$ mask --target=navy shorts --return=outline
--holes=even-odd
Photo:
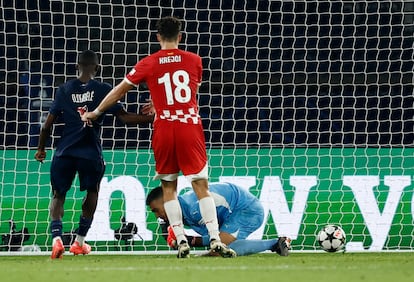
[[[79,178],[80,186],[81,191],[87,190],[88,191],[99,191],[99,185],[104,174],[105,168],[105,164],[102,158],[95,160],[84,159],[67,156],[59,157],[54,156],[52,162],[50,171],[51,183],[52,189],[56,191],[61,195],[65,195],[70,188],[77,173]]]

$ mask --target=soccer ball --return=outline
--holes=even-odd
[[[344,247],[346,238],[345,232],[343,230],[340,226],[329,224],[331,225],[327,225],[318,233],[317,238],[319,244],[324,251],[329,252],[336,252],[340,250]]]

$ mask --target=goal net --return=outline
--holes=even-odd
[[[238,184],[259,198],[265,209],[265,223],[250,238],[273,238],[284,235],[292,237],[294,251],[320,250],[314,236],[326,224],[340,224],[347,235],[347,249],[351,251],[414,250],[413,230],[414,201],[412,180],[414,159],[413,84],[413,60],[414,6],[412,1],[253,1],[219,0],[215,1],[177,0],[164,1],[130,0],[61,1],[57,0],[25,1],[2,0],[0,10],[0,155],[0,249],[5,253],[21,250],[50,251],[51,241],[48,210],[50,195],[49,172],[54,145],[58,142],[62,125],[55,126],[46,162],[40,164],[34,160],[39,132],[58,85],[76,76],[75,63],[80,50],[91,49],[99,53],[102,66],[98,79],[116,85],[139,59],[158,50],[155,23],[162,16],[176,16],[184,20],[182,48],[199,54],[203,60],[203,81],[199,95],[200,112],[205,130],[210,166],[210,182],[226,181]],[[169,250],[157,220],[145,205],[145,195],[160,183],[153,181],[154,162],[150,146],[151,126],[127,127],[109,115],[105,120],[102,138],[107,169],[101,184],[101,192],[94,222],[87,238],[94,250],[106,252],[127,251],[160,252]],[[68,243],[77,227],[83,196],[76,180],[67,197],[63,227]],[[145,85],[128,93],[124,103],[128,111],[137,112],[149,96]],[[180,178],[179,189],[188,188],[189,184]]]

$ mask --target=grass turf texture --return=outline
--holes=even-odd
[[[192,257],[188,259],[178,259],[174,256],[168,255],[161,256],[115,255],[101,255],[75,256],[67,255],[61,260],[52,261],[49,257],[41,256],[10,256],[0,257],[0,281],[5,282],[12,281],[16,282],[25,281],[33,282],[42,281],[54,281],[58,282],[71,281],[112,281],[116,282],[129,281],[161,281],[166,282],[201,281],[247,281],[251,282],[262,281],[287,281],[291,282],[302,281],[333,281],[337,282],[346,281],[414,281],[414,252],[405,253],[294,253],[287,257],[281,257],[274,254],[262,254],[232,259],[197,257]]]

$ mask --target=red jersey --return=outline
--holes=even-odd
[[[185,123],[202,124],[198,112],[198,108],[196,95],[202,78],[202,67],[201,58],[196,54],[178,49],[170,49],[168,50],[161,50],[139,61],[131,71],[126,75],[125,79],[128,83],[136,86],[142,82],[146,82],[150,91],[151,98],[156,112],[156,116],[155,123],[158,119],[170,121],[179,121]]]

